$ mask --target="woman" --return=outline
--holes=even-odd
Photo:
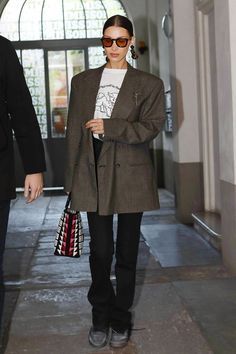
[[[95,347],[104,347],[109,340],[112,347],[124,347],[129,340],[131,325],[131,314],[129,310],[132,305],[134,296],[136,265],[140,233],[140,225],[143,211],[159,208],[157,188],[149,151],[149,142],[156,137],[164,121],[164,104],[163,85],[160,79],[150,74],[135,69],[127,63],[126,56],[130,47],[132,56],[136,58],[132,23],[126,17],[115,15],[107,20],[103,29],[102,43],[107,60],[106,64],[100,68],[88,70],[77,75],[72,80],[72,85],[68,117],[67,138],[67,162],[65,190],[72,193],[72,208],[76,210],[87,211],[90,238],[90,264],[92,283],[88,293],[88,299],[92,306],[92,326],[89,333],[89,342]],[[115,269],[116,281],[115,292],[110,279],[111,265],[114,251],[113,228],[113,216],[118,213],[118,223],[115,255],[116,259]]]

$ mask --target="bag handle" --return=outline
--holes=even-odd
[[[71,201],[71,191],[68,195],[68,197],[65,205],[65,209],[68,209]]]

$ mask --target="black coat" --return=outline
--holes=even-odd
[[[0,35],[0,200],[15,198],[14,158],[13,143],[13,137],[12,130],[13,130],[20,152],[24,168],[25,174],[31,174],[45,171],[45,159],[43,146],[39,127],[29,91],[25,81],[22,67],[19,62],[17,55],[10,41]]]

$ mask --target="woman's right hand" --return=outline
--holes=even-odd
[[[86,122],[85,127],[85,128],[90,129],[91,132],[95,134],[104,134],[104,124],[103,119],[99,119],[95,118],[97,119],[92,119]]]

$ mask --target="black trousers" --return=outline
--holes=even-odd
[[[4,302],[4,293],[5,293],[4,289],[3,268],[3,258],[5,246],[5,241],[6,237],[8,220],[9,214],[10,204],[10,200],[5,200],[7,201],[0,201],[0,335],[1,333],[1,327],[2,317]]]
[[[90,235],[90,264],[92,283],[88,293],[88,299],[92,306],[92,314],[93,324],[97,329],[110,326],[117,331],[123,331],[131,327],[131,313],[129,310],[133,303],[135,288],[136,267],[139,243],[142,213],[126,213],[118,214],[118,219],[116,243],[114,242],[113,231],[113,215],[102,216],[95,212],[87,212]],[[111,269],[114,253],[115,255],[115,269],[116,285],[114,289],[110,279]],[[97,161],[102,146],[102,142],[94,141],[94,146],[95,160]]]

